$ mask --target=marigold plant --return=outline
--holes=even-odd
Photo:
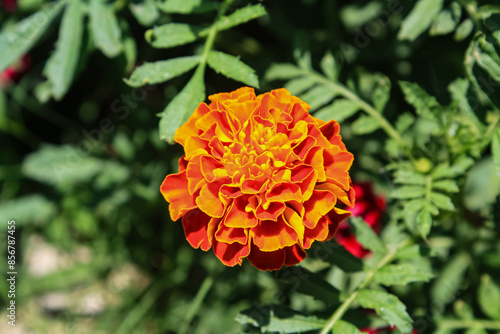
[[[173,221],[181,218],[187,240],[194,247],[207,251],[212,247],[216,256],[226,265],[231,266],[242,263],[242,259],[246,257],[259,270],[276,270],[285,265],[290,266],[301,262],[306,256],[305,252],[315,240],[324,241],[332,238],[341,222],[351,214],[344,207],[354,205],[354,192],[348,172],[353,162],[353,155],[347,151],[339,133],[339,124],[334,120],[326,122],[313,117],[308,113],[309,105],[291,94],[285,89],[279,89],[257,96],[252,88],[244,87],[230,93],[223,93],[210,96],[211,104],[201,103],[190,118],[175,134],[175,141],[184,147],[185,155],[179,159],[179,173],[166,176],[160,190],[170,205],[170,214]]]

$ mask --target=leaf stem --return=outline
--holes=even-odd
[[[210,290],[213,284],[213,279],[211,276],[207,276],[204,280],[197,293],[188,310],[181,326],[178,332],[179,334],[183,334],[187,333],[190,324],[192,320],[198,311],[203,301],[207,294]]]
[[[403,242],[392,250],[387,253],[377,264],[377,265],[368,271],[366,277],[358,288],[354,291],[350,295],[333,314],[328,320],[326,324],[323,328],[320,334],[327,334],[338,320],[340,320],[345,313],[350,307],[355,300],[359,291],[367,287],[372,281],[376,272],[381,268],[389,263],[393,261],[398,251],[403,248],[413,243],[413,239],[408,239]]]
[[[397,142],[400,146],[404,148],[407,146],[405,141],[395,128],[387,121],[387,119],[372,106],[358,96],[342,84],[335,82],[329,80],[316,73],[311,73],[316,80],[329,85],[343,96],[348,99],[358,104],[367,114],[375,119],[386,133]]]

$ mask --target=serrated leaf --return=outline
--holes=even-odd
[[[235,26],[239,25],[267,14],[265,9],[262,5],[258,4],[256,5],[251,5],[237,10],[231,14],[227,16],[222,17],[216,22],[216,26],[219,31],[229,29]]]
[[[429,34],[433,36],[440,35],[444,35],[450,33],[454,31],[457,23],[450,10],[446,9],[440,12],[435,19],[430,29]]]
[[[442,209],[451,211],[455,210],[455,206],[454,205],[449,197],[443,194],[435,192],[432,192],[430,195],[431,200],[437,207]]]
[[[481,277],[481,280],[478,291],[478,297],[479,305],[484,314],[491,318],[496,320],[500,320],[500,288],[492,279],[489,275],[485,274]]]
[[[105,2],[105,0],[90,0],[89,10],[90,18],[90,28],[96,47],[102,51],[108,58],[113,58],[122,52],[123,46],[121,40],[122,33],[112,5]]]
[[[43,9],[20,21],[10,28],[3,30],[0,35],[0,73],[15,62],[31,49],[44,33],[50,24],[62,9],[66,2],[67,1],[55,1],[43,7]]]
[[[411,114],[407,112],[406,112],[399,116],[396,122],[396,128],[399,133],[403,133],[407,130],[408,130],[411,125],[415,123],[415,117]]]
[[[285,283],[292,284],[292,289],[303,294],[311,296],[328,304],[334,304],[339,302],[339,298],[340,292],[330,284],[321,276],[302,267],[293,267],[285,269],[281,278]]]
[[[284,86],[285,89],[289,90],[290,93],[295,96],[300,94],[309,89],[316,84],[316,80],[313,77],[309,76],[303,76],[291,80],[287,82]]]
[[[434,97],[429,95],[428,93],[415,83],[400,81],[399,83],[402,90],[405,96],[405,100],[410,104],[414,106],[417,114],[433,118],[431,111],[434,108],[439,106],[438,102]]]
[[[380,126],[380,125],[376,119],[370,116],[366,115],[362,115],[355,120],[352,125],[352,131],[353,133],[358,135],[367,134],[371,133],[381,127]]]
[[[474,24],[472,20],[468,18],[467,18],[459,25],[455,31],[454,38],[457,42],[461,41],[467,38],[472,32],[474,28]]]
[[[357,327],[350,323],[342,320],[338,320],[334,325],[332,328],[332,333],[335,334],[358,334],[362,333],[357,329]]]
[[[58,146],[48,145],[39,150],[28,155],[23,162],[22,167],[23,173],[28,177],[43,183],[51,185],[55,185],[83,183],[88,182],[102,170],[102,161],[87,155],[82,151],[73,146],[68,145]],[[94,136],[94,134],[89,134],[89,136]]]
[[[376,234],[374,230],[362,219],[358,217],[351,217],[350,220],[351,226],[353,229],[357,241],[366,248],[371,250],[376,254],[387,254],[387,248],[381,240]]]
[[[258,78],[253,69],[241,61],[237,57],[221,52],[212,50],[210,51],[207,59],[208,65],[218,73],[220,73],[225,76],[232,79],[246,84],[258,88],[259,86],[259,82]]]
[[[459,109],[475,124],[476,127],[480,132],[483,127],[477,116],[471,107],[468,101],[467,96],[467,92],[469,88],[469,80],[465,79],[456,79],[447,87],[451,95],[453,100],[457,103]]]
[[[405,203],[404,208],[404,212],[407,214],[421,211],[425,206],[426,206],[427,202],[424,198],[419,198],[421,199],[417,199],[411,200]]]
[[[465,173],[475,162],[470,158],[465,156],[461,156],[450,166],[447,164],[441,164],[435,167],[431,174],[434,179],[451,178],[456,177]]]
[[[425,239],[431,230],[432,222],[431,208],[429,203],[426,203],[422,209],[417,216],[416,221],[418,230],[421,237]]]
[[[136,68],[129,79],[125,79],[125,82],[132,87],[139,87],[148,84],[155,84],[164,82],[187,72],[197,66],[202,58],[199,56],[186,56],[188,57],[183,57],[150,63],[146,63]]]
[[[441,181],[436,181],[432,183],[432,188],[435,189],[453,193],[459,192],[459,189],[457,184],[456,181],[452,180],[439,180]]]
[[[208,30],[198,26],[188,24],[174,23],[170,23],[164,25],[155,27],[147,31],[145,35],[146,40],[155,48],[170,48],[190,43],[208,34]]]
[[[43,72],[48,79],[51,89],[51,94],[56,100],[60,100],[66,93],[73,80],[79,56],[83,30],[83,20],[84,16],[83,9],[83,3],[79,0],[74,0],[69,2],[64,11],[55,52],[50,57],[46,63]]]
[[[205,99],[204,71],[199,68],[198,69],[185,87],[174,98],[167,106],[161,115],[159,132],[160,138],[172,142],[175,132],[191,115],[199,104]]]
[[[398,34],[398,39],[403,40],[408,40],[413,41],[426,30],[429,28],[436,16],[437,16],[443,5],[443,0],[418,0],[407,17],[402,21],[401,28]]]
[[[391,325],[395,325],[398,329],[404,333],[410,333],[412,330],[412,320],[406,310],[406,306],[394,295],[382,291],[370,290],[365,289],[358,292],[356,299],[360,304],[364,308],[374,309],[379,316],[385,320]]]
[[[276,305],[270,305],[272,306],[258,307],[253,307],[240,313],[235,320],[242,324],[248,324],[260,328],[262,332],[296,333],[309,331],[323,328],[326,322],[323,320],[313,316],[305,316],[297,312],[282,306]]]
[[[339,66],[336,61],[331,52],[327,52],[322,59],[320,63],[320,66],[323,72],[326,76],[328,78],[333,81],[337,81],[339,73]]]
[[[491,149],[497,176],[500,177],[500,128],[498,128],[494,134],[492,140]]]
[[[470,263],[470,258],[468,254],[464,253],[459,253],[447,261],[441,273],[436,273],[436,278],[431,288],[431,295],[434,301],[435,301],[433,307],[435,307],[437,312],[441,312],[448,303],[455,300],[464,276],[464,274]]]
[[[50,221],[57,212],[55,204],[51,202],[42,195],[40,194],[32,194],[26,196],[10,200],[3,201],[0,205],[0,216],[3,220],[1,225],[6,225],[6,221],[13,219],[16,221],[16,226],[22,226],[31,223],[39,224],[40,223],[49,223]],[[2,226],[2,230],[7,231],[6,226]]]
[[[391,197],[394,198],[401,199],[405,199],[416,198],[424,196],[426,191],[425,187],[421,186],[403,186],[396,189],[391,193]]]
[[[163,11],[167,13],[173,13],[186,14],[198,12],[203,12],[208,11],[215,8],[215,4],[211,3],[210,1],[200,0],[165,0],[165,1],[157,3],[158,7]]]
[[[395,175],[394,182],[397,183],[404,184],[425,185],[426,183],[426,176],[421,174],[413,169],[411,168],[406,165],[404,165],[404,166],[398,169],[394,172],[394,177]]]
[[[347,99],[337,99],[331,104],[321,109],[314,114],[314,116],[325,121],[330,121],[328,120],[334,119],[339,122],[341,122],[351,116],[355,114],[361,108],[357,103]]]
[[[134,2],[129,3],[129,7],[131,12],[139,23],[144,26],[149,27],[155,22],[156,22],[160,15],[158,8],[153,0],[143,0],[139,2]]]
[[[375,107],[377,111],[382,112],[384,109],[390,97],[391,83],[389,79],[385,76],[380,76],[376,86],[372,94],[372,99]]]
[[[275,80],[288,80],[298,76],[304,75],[305,74],[303,70],[292,64],[288,63],[280,63],[276,64],[272,64],[268,70],[266,71],[265,78],[270,81]]]
[[[383,267],[376,272],[374,277],[377,282],[386,286],[397,285],[405,285],[412,282],[416,282],[421,281],[427,282],[435,276],[426,267],[422,266],[417,266],[412,263],[402,263],[404,264],[392,265],[387,265]]]
[[[324,85],[320,85],[314,87],[305,93],[300,98],[311,106],[311,110],[313,111],[331,101],[334,97],[338,95],[337,91],[336,91],[329,86]]]

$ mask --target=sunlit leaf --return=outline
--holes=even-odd
[[[147,31],[145,35],[147,41],[155,48],[169,48],[190,43],[201,37],[208,35],[208,30],[198,26],[180,23],[171,23],[156,27]]]
[[[242,82],[250,86],[258,88],[259,84],[258,78],[253,69],[241,61],[237,58],[231,55],[221,52],[212,50],[210,51],[207,59],[208,65],[218,73],[220,73],[225,76],[234,80]]]
[[[352,130],[354,134],[367,134],[371,133],[381,127],[379,123],[376,119],[371,116],[366,115],[362,115],[355,120],[352,125]]]
[[[484,314],[493,319],[500,320],[500,288],[493,280],[490,276],[485,274],[481,278],[481,282],[479,286],[478,293],[478,299],[480,307]]]
[[[443,0],[418,0],[412,9],[410,13],[404,20],[401,26],[401,28],[398,34],[398,38],[402,40],[408,40],[412,41],[420,35],[429,28],[435,18],[438,14],[441,9],[443,4]]]
[[[374,278],[379,283],[387,286],[394,285],[405,285],[412,282],[422,281],[426,282],[430,280],[434,275],[428,270],[430,269],[423,266],[417,266],[412,263],[403,263],[396,265],[389,265],[385,266],[377,271]]]
[[[325,121],[330,121],[328,120],[334,119],[340,122],[353,115],[361,108],[357,103],[347,99],[337,99],[331,104],[317,111],[314,116]]]
[[[342,320],[338,320],[334,325],[332,329],[333,334],[360,334],[360,332],[357,328],[357,327],[350,323]]]
[[[90,14],[90,28],[96,45],[107,57],[111,58],[115,57],[122,52],[123,46],[121,40],[122,33],[112,5],[105,2],[105,0],[90,0],[89,12]]]
[[[222,17],[217,21],[216,26],[218,30],[225,30],[244,23],[262,16],[266,15],[266,11],[264,7],[259,4],[251,5],[237,10],[231,14],[227,16]]]
[[[0,205],[0,215],[3,220],[1,224],[4,231],[8,231],[5,226],[7,221],[11,219],[15,220],[18,227],[32,223],[39,224],[44,223],[48,223],[52,217],[56,214],[56,205],[40,194],[33,194],[6,201],[3,201]]]
[[[292,64],[286,63],[278,63],[272,65],[267,71],[265,75],[266,79],[271,81],[272,80],[288,80],[293,78],[304,74],[303,70]]]
[[[147,27],[151,26],[155,21],[159,18],[160,14],[156,5],[153,0],[143,0],[139,2],[133,1],[129,3],[129,7],[131,12],[140,24]]]

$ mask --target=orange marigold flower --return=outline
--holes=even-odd
[[[312,117],[308,112],[310,106],[284,89],[279,89],[257,96],[252,88],[244,87],[230,93],[223,93],[210,96],[211,104],[201,103],[190,118],[175,134],[174,139],[184,147],[185,155],[179,159],[179,173],[166,176],[160,190],[170,205],[169,209],[172,221],[181,218],[187,240],[194,247],[206,251],[213,247],[215,255],[227,266],[240,265],[245,257],[259,270],[276,270],[285,265],[290,266],[301,262],[306,256],[305,252],[315,240],[322,241],[330,240],[334,235],[341,221],[349,216],[350,212],[337,207],[338,201],[349,206],[354,205],[354,192],[348,172],[353,161],[353,155],[347,151],[339,133],[339,124],[334,120],[327,122]]]

